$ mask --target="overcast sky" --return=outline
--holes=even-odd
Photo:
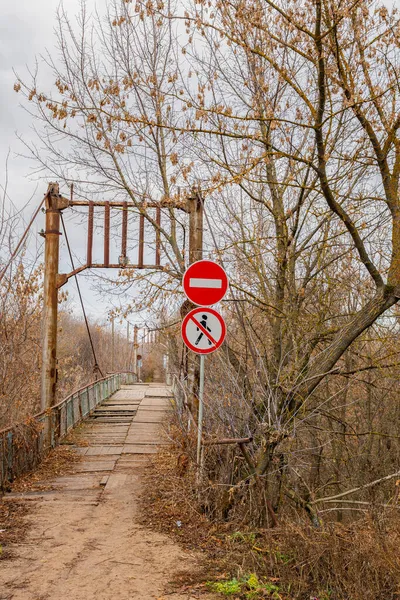
[[[28,69],[34,69],[36,57],[41,62],[40,56],[47,49],[51,51],[55,45],[54,31],[56,11],[60,0],[21,0],[14,2],[0,0],[1,13],[0,26],[0,184],[4,186],[5,180],[6,162],[8,154],[8,196],[17,207],[21,208],[31,199],[23,214],[26,223],[42,198],[47,186],[47,182],[32,176],[33,163],[22,156],[27,151],[16,135],[22,136],[27,142],[35,137],[31,129],[32,119],[20,105],[21,97],[12,89],[16,80],[14,70],[27,79]],[[93,291],[91,281],[80,275],[80,282],[88,312],[91,317],[103,320],[115,302],[111,297],[101,299]],[[43,238],[37,234],[44,226],[44,215],[39,214],[34,233],[30,242],[30,252],[35,253],[43,243]],[[71,299],[71,306],[77,315],[82,314],[76,299],[76,290],[74,281],[70,280],[67,285]],[[64,5],[70,18],[79,13],[79,0],[65,0]],[[81,231],[71,231],[70,235],[75,247],[84,246],[85,229]],[[101,11],[105,4],[106,0],[87,0],[87,6],[92,10],[96,5]],[[63,252],[61,258],[60,271],[69,271],[68,257]],[[41,81],[46,84],[46,75],[46,70],[41,68]],[[131,321],[140,323],[144,317],[132,318]]]
[[[32,163],[22,156],[25,150],[17,137],[19,133],[27,142],[34,137],[31,130],[31,118],[19,104],[20,98],[13,90],[15,79],[14,70],[24,77],[27,73],[27,68],[34,69],[35,57],[40,63],[40,56],[47,49],[51,51],[55,45],[54,27],[56,11],[60,0],[17,0],[19,1],[0,0],[1,15],[0,22],[0,184],[4,185],[6,159],[8,154],[8,196],[19,209],[31,199],[24,212],[23,218],[27,221],[42,198],[47,186],[46,181],[36,181],[30,174]],[[100,300],[91,289],[90,281],[81,275],[80,280],[86,304],[92,317],[104,318],[113,301],[111,297]],[[70,17],[79,13],[79,0],[65,0],[64,4]],[[85,232],[72,231],[74,247],[83,247]],[[87,6],[91,11],[96,5],[101,12],[106,4],[106,0],[87,0]],[[32,252],[36,250],[43,242],[43,238],[35,233],[31,241]],[[36,232],[44,227],[44,215],[40,214],[36,224]],[[67,285],[72,298],[75,298],[75,284],[71,280]],[[62,256],[61,272],[68,270],[67,256]],[[75,311],[79,315],[80,308],[72,303]],[[384,0],[387,6],[393,5],[392,0]],[[140,323],[142,318],[138,317],[135,322]],[[400,0],[396,0],[396,4],[400,4]]]
[[[24,150],[16,136],[17,132],[29,141],[30,135],[31,119],[19,105],[20,97],[14,92],[13,87],[15,80],[14,70],[23,75],[27,75],[27,68],[34,69],[36,56],[40,63],[40,55],[44,53],[46,49],[53,50],[55,42],[54,31],[56,9],[59,4],[59,0],[19,0],[15,2],[0,0],[1,13],[0,24],[0,125],[1,129],[0,152],[0,163],[4,169],[7,154],[10,150],[9,169],[10,193],[14,202],[19,206],[25,202],[36,188],[36,184],[27,178],[30,166],[26,161],[16,155]],[[65,5],[70,16],[78,13],[79,7],[79,0],[66,0]],[[95,0],[88,0],[88,6],[95,6]],[[102,6],[106,0],[97,0],[97,5]],[[42,188],[39,194],[41,198]]]

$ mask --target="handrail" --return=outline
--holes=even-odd
[[[113,374],[91,383],[73,392],[56,405],[37,414],[24,423],[19,423],[0,431],[0,491],[6,489],[10,483],[18,476],[30,470],[34,469],[49,450],[45,437],[45,431],[49,432],[49,440],[51,448],[57,446],[68,432],[91,413],[96,406],[108,398],[125,383],[134,383],[132,372],[123,372]]]
[[[111,373],[108,377],[104,377],[100,379],[95,380],[84,386],[75,390],[62,400],[49,409],[46,409],[34,415],[30,418],[36,420],[43,416],[50,410],[58,408],[66,402],[73,396],[89,388],[95,384],[108,379],[111,375],[120,374],[125,374],[133,373],[130,371],[120,371],[122,372]],[[6,428],[0,430],[0,436],[5,433],[17,427],[25,425],[24,421],[13,425]]]
[[[71,393],[64,399],[58,403],[54,405],[53,409],[54,408],[57,408],[68,400],[73,396],[89,388],[95,384],[105,380],[109,378],[110,377],[104,377],[93,381],[85,386],[82,387],[75,390]]]

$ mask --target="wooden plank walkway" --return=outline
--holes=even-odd
[[[74,436],[81,445],[76,448],[83,458],[69,475],[56,478],[47,491],[34,490],[24,494],[9,494],[8,497],[35,501],[32,510],[32,527],[26,540],[15,548],[16,559],[0,562],[0,597],[9,600],[55,600],[71,598],[75,600],[153,600],[160,597],[167,583],[175,571],[190,570],[195,566],[195,559],[166,537],[147,529],[141,523],[137,504],[140,491],[140,474],[159,445],[167,443],[161,425],[171,407],[171,390],[162,384],[125,386],[99,407]],[[192,597],[189,593],[167,595],[172,600],[185,600]]]
[[[167,388],[158,384],[142,385],[138,384],[133,386],[125,386],[96,409],[92,417],[75,437],[78,443],[80,438],[89,441],[90,446],[86,448],[76,448],[85,458],[77,467],[77,472],[101,476],[101,485],[108,489],[113,482],[107,480],[112,473],[112,478],[127,467],[143,466],[145,457],[156,452],[159,445],[166,443],[162,438],[160,426],[164,419],[166,412],[171,409],[171,391]]]

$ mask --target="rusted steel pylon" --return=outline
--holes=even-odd
[[[49,183],[45,201],[46,211],[46,228],[44,233],[45,241],[44,295],[42,335],[42,365],[41,388],[41,407],[43,411],[54,405],[55,399],[57,376],[57,320],[58,298],[58,268],[59,260],[60,212],[68,206],[68,199],[62,197],[59,193],[59,187],[57,183]]]
[[[58,183],[50,183],[46,196],[46,230],[43,234],[45,238],[45,264],[44,287],[42,375],[41,396],[41,403],[43,411],[55,404],[57,376],[57,325],[58,291],[70,278],[88,268],[104,268],[163,269],[161,262],[161,210],[162,206],[171,207],[170,202],[148,203],[141,206],[132,202],[92,201],[69,199],[61,197]],[[74,207],[88,207],[88,227],[86,263],[74,269],[69,273],[58,274],[59,261],[60,215],[63,209]],[[203,202],[199,193],[194,191],[186,202],[176,203],[174,207],[189,213],[189,263],[202,258],[203,221]],[[118,263],[110,263],[110,215],[113,208],[122,210],[122,223],[121,252]],[[136,264],[129,263],[127,255],[128,221],[128,210],[136,210],[139,218],[138,254]],[[93,263],[93,244],[95,207],[104,210],[104,244],[103,263]],[[151,219],[155,234],[155,264],[145,264],[145,212],[149,209],[155,209],[155,218]]]
[[[203,235],[204,201],[199,190],[194,188],[188,200],[189,226],[189,265],[203,258]],[[188,382],[189,394],[189,404],[193,415],[198,415],[200,371],[200,367],[199,356],[189,352],[188,348],[184,345],[183,350],[184,354],[183,359],[184,375]],[[182,319],[192,309],[195,307],[188,299],[182,305],[180,310]]]

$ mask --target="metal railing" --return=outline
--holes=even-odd
[[[125,384],[134,383],[133,374],[129,372],[113,374],[90,384],[74,392],[55,406],[32,417],[27,422],[18,424],[0,431],[0,491],[6,489],[8,484],[17,477],[35,468],[40,462],[48,450],[45,437],[45,431],[49,432],[51,447],[55,447],[67,434],[74,427],[92,412],[96,406],[108,398]]]

